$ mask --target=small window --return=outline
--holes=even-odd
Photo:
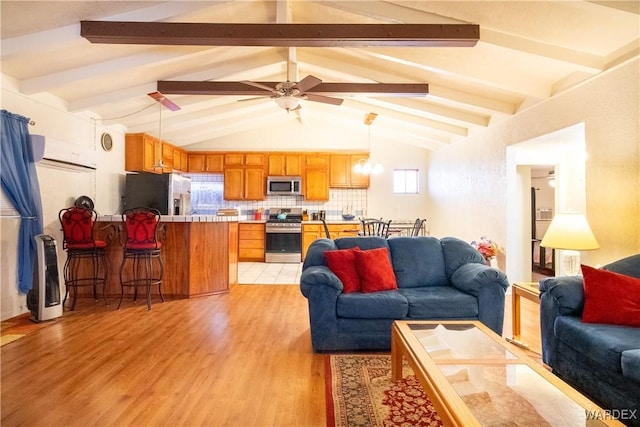
[[[399,194],[417,194],[419,189],[419,170],[415,169],[395,169],[393,177],[394,178],[393,185],[393,192]]]

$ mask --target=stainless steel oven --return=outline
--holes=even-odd
[[[302,237],[302,208],[269,208],[269,218],[266,223],[265,232],[265,262],[282,263],[297,263],[301,262]]]

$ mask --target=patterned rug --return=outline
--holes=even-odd
[[[391,360],[389,355],[338,354],[340,355],[326,355],[325,366],[327,421],[327,427],[371,427],[378,426],[391,427],[395,426],[414,427],[427,426],[432,427],[443,426],[441,421],[410,367],[405,362],[403,379],[395,383],[391,383]]]

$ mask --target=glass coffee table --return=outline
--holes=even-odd
[[[489,426],[493,425],[534,426],[623,426],[619,422],[609,419],[605,411],[529,357],[519,348],[507,342],[479,321],[395,321],[392,327],[392,382],[401,379],[403,359],[407,360],[432,402],[445,426]]]

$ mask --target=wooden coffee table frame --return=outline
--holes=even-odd
[[[407,360],[443,422],[445,426],[459,426],[463,427],[482,426],[478,420],[440,370],[438,365],[483,365],[504,366],[510,364],[525,364],[540,375],[586,410],[605,412],[601,408],[526,355],[524,351],[516,346],[507,342],[479,321],[395,321],[392,326],[391,351],[391,362],[392,366],[391,377],[394,382],[402,379],[402,371],[403,359]],[[412,331],[408,325],[424,325],[472,325],[483,331],[492,339],[514,355],[516,359],[450,359],[434,361]],[[616,420],[599,420],[603,425],[624,426]]]

